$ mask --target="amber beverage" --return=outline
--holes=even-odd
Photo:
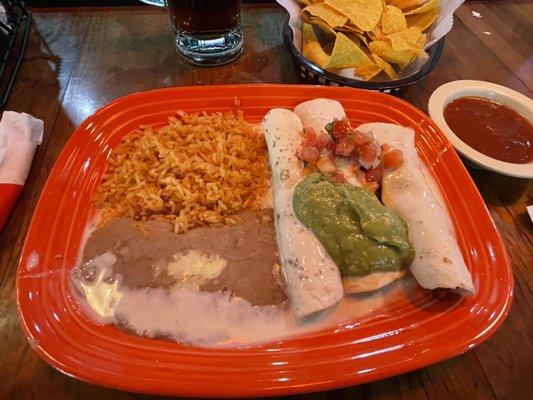
[[[219,65],[234,60],[242,51],[243,38],[240,23],[241,0],[167,0],[168,11],[174,30],[176,47],[179,53],[189,61],[201,65]]]

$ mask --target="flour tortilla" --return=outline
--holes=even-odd
[[[302,103],[295,107],[294,112],[300,119],[303,126],[304,130],[311,129],[317,133],[326,132],[325,127],[328,123],[332,122],[334,119],[339,120],[346,118],[344,109],[340,102],[333,100],[319,98]],[[405,270],[401,271],[392,271],[376,272],[361,276],[342,276],[343,289],[345,294],[368,292],[381,288],[404,276]],[[353,182],[358,184],[357,179]]]
[[[326,131],[324,127],[335,119],[340,120],[346,117],[345,112],[340,102],[333,100],[320,98],[301,103],[294,108],[294,113],[298,116],[302,123],[304,129],[312,129],[318,134]]]
[[[303,129],[299,118],[291,110],[281,109],[272,109],[267,113],[262,124],[268,149],[272,176],[272,184],[274,203],[276,235],[277,242],[281,257],[282,269],[287,285],[287,290],[295,315],[300,318],[325,309],[337,303],[343,296],[343,289],[340,274],[338,268],[314,234],[298,221],[293,210],[292,203],[294,187],[303,179],[303,164],[297,156],[297,151],[300,145]]]
[[[406,274],[406,269],[398,271],[393,271],[377,272],[371,273],[362,277],[354,277],[346,276],[342,277],[343,286],[345,293],[362,293],[378,289],[385,286],[394,281],[401,278]]]
[[[386,206],[404,219],[409,227],[411,240],[415,248],[416,256],[410,267],[412,274],[421,286],[428,289],[445,288],[455,290],[463,294],[473,294],[475,290],[471,275],[466,266],[460,250],[456,241],[454,231],[444,203],[429,171],[423,167],[415,148],[414,133],[412,129],[384,123],[372,123],[359,126],[357,129],[364,132],[372,132],[380,143],[385,143],[403,152],[404,163],[397,169],[384,174],[382,185],[382,200]]]

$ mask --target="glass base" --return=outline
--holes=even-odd
[[[243,38],[241,29],[237,28],[230,31],[222,33],[189,34],[182,32],[175,32],[175,40],[176,48],[179,54],[188,61],[197,65],[211,66],[224,64],[234,60],[243,52]]]

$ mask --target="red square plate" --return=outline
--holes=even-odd
[[[488,338],[503,321],[510,307],[513,287],[511,267],[501,239],[475,186],[452,147],[427,116],[402,100],[381,93],[345,88],[284,85],[235,85],[171,88],[133,94],[119,99],[99,110],[80,125],[60,154],[44,188],[29,229],[17,274],[17,300],[23,328],[33,347],[43,359],[65,374],[96,384],[130,391],[187,396],[238,397],[276,395],[324,390],[363,383],[410,371],[462,353]],[[249,122],[259,122],[268,110],[274,107],[292,108],[300,102],[317,97],[325,97],[340,100],[353,124],[380,121],[412,127],[416,132],[416,144],[420,155],[434,175],[447,203],[457,231],[459,243],[477,289],[475,297],[466,298],[450,293],[433,294],[420,288],[408,297],[389,303],[378,314],[318,332],[251,348],[218,350],[195,348],[174,343],[131,336],[109,326],[97,326],[86,318],[68,289],[68,275],[76,260],[84,227],[94,213],[89,200],[101,177],[111,150],[123,136],[141,124],[164,124],[174,111],[223,110],[234,108],[237,98]]]

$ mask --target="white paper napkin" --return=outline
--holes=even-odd
[[[44,125],[43,121],[25,113],[21,113],[10,111],[5,111],[0,122],[0,183],[7,183],[23,185],[28,174],[35,151],[37,145],[41,144],[43,135]]]

